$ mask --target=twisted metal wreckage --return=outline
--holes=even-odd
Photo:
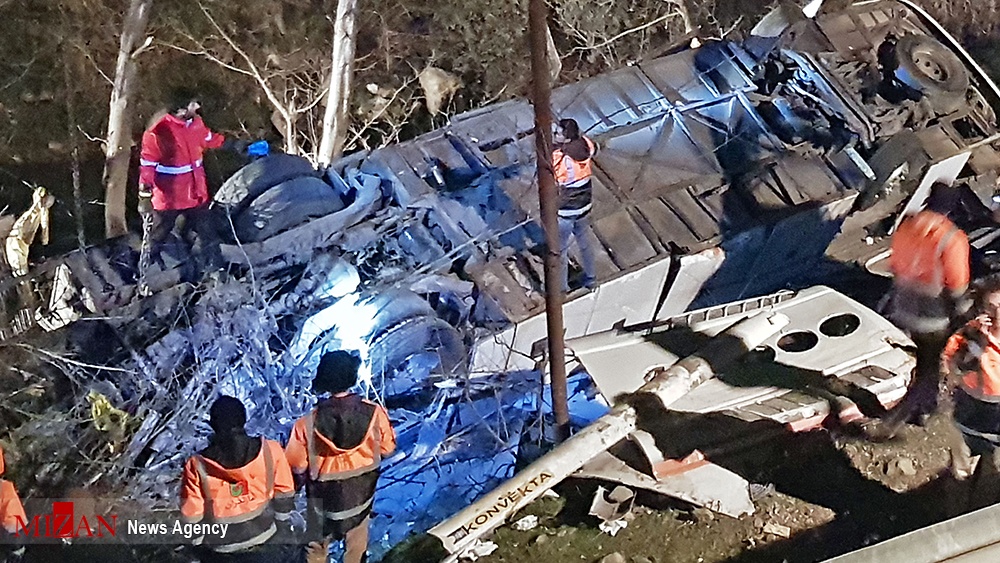
[[[45,262],[26,275],[0,283],[4,296],[27,283],[49,300],[32,315],[9,315],[2,337],[18,339],[36,322],[47,330],[112,334],[118,368],[111,376],[83,381],[95,404],[118,413],[113,465],[102,474],[126,487],[130,498],[154,510],[172,506],[179,466],[207,434],[205,415],[210,400],[223,391],[249,404],[252,431],[280,438],[311,403],[310,376],[323,349],[357,349],[365,360],[365,390],[388,406],[399,435],[399,454],[385,462],[372,533],[376,553],[459,512],[431,532],[455,555],[567,474],[611,478],[735,515],[754,510],[742,478],[710,463],[695,450],[663,452],[633,420],[556,471],[543,468],[541,482],[525,476],[490,493],[541,438],[537,413],[547,410],[538,369],[543,363],[542,236],[535,193],[532,109],[519,99],[458,115],[445,128],[387,148],[345,158],[322,174],[298,157],[277,154],[249,164],[226,182],[214,199],[228,214],[233,242],[222,247],[236,274],[223,282],[185,283],[185,246],[173,247],[161,269],[146,277],[155,294],[136,299],[134,241],[119,241]],[[702,373],[669,408],[692,413],[724,412],[742,420],[770,419],[797,431],[815,427],[859,388],[888,406],[903,395],[912,363],[905,336],[872,311],[826,287],[767,293],[816,283],[829,259],[879,270],[893,218],[938,179],[968,194],[966,227],[985,265],[997,232],[987,216],[1000,165],[996,116],[1000,93],[970,57],[924,12],[906,0],[877,0],[813,18],[786,4],[763,19],[745,41],[712,41],[555,90],[554,112],[577,120],[602,147],[595,161],[593,225],[600,282],[596,290],[574,290],[565,302],[566,336],[584,370],[571,377],[571,412],[578,427],[626,408],[616,397],[637,391],[695,348],[673,342],[672,334],[714,336],[758,312],[781,313],[785,320],[755,338],[753,355],[713,378]],[[603,451],[627,435],[648,455],[646,471],[633,469]],[[810,376],[797,389],[761,376],[778,368]],[[15,430],[15,436],[58,430],[52,421],[35,421]]]

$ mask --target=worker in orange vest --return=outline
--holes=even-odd
[[[360,358],[342,350],[327,353],[321,358],[313,383],[313,391],[318,394],[331,393],[330,397],[319,402],[315,409],[295,423],[286,450],[286,456],[300,483],[304,483],[309,501],[308,529],[310,537],[327,550],[331,541],[344,540],[344,563],[359,563],[366,560],[369,519],[380,470],[381,459],[395,451],[396,438],[385,409],[348,391],[357,383]]]
[[[878,427],[869,433],[872,438],[891,438],[912,416],[930,414],[937,409],[941,385],[940,356],[955,320],[967,312],[970,304],[966,296],[970,279],[970,249],[967,235],[948,218],[948,214],[958,203],[958,191],[942,183],[934,183],[923,210],[906,217],[892,236],[890,266],[894,278],[888,316],[898,326],[909,333],[916,346],[916,369],[909,391],[900,404],[893,408]]]
[[[0,522],[4,531],[8,537],[16,533],[19,526],[18,517],[22,525],[27,525],[27,520],[24,509],[16,489],[11,481],[4,479],[0,479]],[[5,465],[2,448],[0,451],[0,476],[5,472]]]
[[[220,396],[210,408],[210,425],[214,433],[207,448],[188,459],[184,467],[180,492],[182,520],[186,523],[229,524],[224,534],[196,537],[201,562],[277,562],[298,560],[302,551],[290,543],[290,518],[294,505],[294,481],[282,448],[277,442],[260,437],[249,437],[245,431],[246,413],[244,405],[234,397]]]
[[[591,139],[581,134],[577,121],[570,119],[562,119],[557,124],[554,134],[554,149],[552,157],[553,172],[559,188],[560,201],[558,212],[558,219],[562,275],[562,290],[568,293],[568,251],[571,237],[575,239],[580,251],[584,274],[583,285],[588,288],[592,288],[596,281],[596,275],[590,230],[589,214],[592,208],[592,159],[598,149]]]
[[[942,363],[953,391],[954,409],[954,422],[964,439],[965,445],[960,455],[953,454],[954,471],[958,477],[967,474],[971,465],[970,455],[978,455],[980,459],[973,473],[966,509],[978,509],[1000,501],[1000,276],[994,276],[984,281],[977,293],[976,310],[981,313],[948,339],[942,357]]]

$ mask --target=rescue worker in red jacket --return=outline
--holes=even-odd
[[[164,242],[182,217],[181,237],[186,239],[193,230],[201,247],[197,255],[200,274],[215,271],[223,265],[219,244],[219,232],[209,206],[210,201],[203,162],[205,149],[237,149],[246,145],[244,141],[227,141],[223,135],[211,131],[204,123],[198,113],[201,107],[198,97],[191,91],[179,90],[172,94],[167,114],[160,118],[143,134],[141,151],[138,207],[140,215],[153,214],[153,225],[148,240],[152,261],[158,258]]]
[[[891,438],[913,416],[933,413],[937,408],[941,386],[940,357],[955,320],[968,311],[969,303],[966,296],[970,279],[970,249],[967,235],[947,217],[958,201],[957,191],[943,183],[934,183],[924,209],[905,218],[892,236],[890,266],[894,278],[888,317],[898,326],[909,333],[916,346],[916,367],[909,391],[902,401],[883,418],[882,423],[871,435],[875,438]]]
[[[558,122],[554,134],[554,149],[552,157],[553,172],[559,189],[560,199],[558,218],[562,274],[562,288],[565,293],[569,291],[568,253],[571,238],[575,239],[580,251],[584,276],[583,285],[588,288],[592,288],[596,281],[596,275],[590,230],[589,214],[592,208],[592,158],[596,153],[597,148],[594,142],[580,133],[579,125],[572,119],[563,119]]]
[[[196,539],[201,562],[272,562],[297,561],[302,552],[290,543],[290,519],[294,504],[294,481],[282,448],[277,442],[260,437],[250,437],[245,432],[246,412],[243,404],[235,397],[221,396],[210,408],[210,425],[214,433],[207,448],[187,460],[183,471],[180,495],[182,520],[186,523],[229,524],[225,534],[207,534]]]
[[[309,502],[308,525],[310,538],[323,538],[319,541],[325,550],[330,541],[345,540],[344,563],[359,563],[366,560],[369,519],[376,487],[381,459],[395,450],[396,438],[385,409],[348,391],[356,384],[360,359],[344,350],[327,353],[321,358],[312,386],[316,394],[331,393],[330,397],[319,402],[315,409],[295,423],[286,450],[286,455],[293,471],[305,485]]]
[[[948,339],[942,357],[942,364],[953,388],[954,410],[954,421],[965,442],[965,452],[952,458],[958,460],[956,473],[966,472],[971,464],[970,454],[980,456],[969,490],[969,502],[964,503],[966,509],[976,509],[1000,502],[1000,277],[994,276],[984,281],[977,293],[976,309],[980,314]]]
[[[16,489],[11,481],[4,479],[0,479],[0,524],[8,537],[16,533],[19,525],[18,518],[20,518],[20,524],[27,526],[27,520],[24,509]],[[0,449],[0,475],[3,475],[5,468],[5,463],[2,449]]]

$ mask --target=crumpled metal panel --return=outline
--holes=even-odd
[[[644,199],[661,188],[686,182],[695,182],[705,176],[721,176],[722,170],[712,156],[713,145],[700,146],[694,142],[681,125],[680,117],[674,112],[640,126],[610,133],[602,139],[602,149],[594,159],[598,167],[624,195],[635,200]]]
[[[753,84],[739,64],[736,57],[727,45],[716,43],[710,43],[700,49],[684,51],[676,54],[640,64],[639,66],[649,79],[664,95],[672,105],[682,106],[715,100],[721,95],[738,90],[754,90]]]
[[[720,466],[708,462],[696,464],[686,471],[658,479],[632,468],[611,454],[604,452],[597,455],[573,475],[579,477],[600,479],[623,484],[630,487],[639,488],[662,494],[688,502],[696,506],[706,507],[723,514],[736,518],[754,512],[755,508],[749,494],[748,482],[740,476]]]
[[[661,93],[638,67],[628,67],[599,77],[558,88],[552,94],[552,106],[556,119],[571,118],[576,120],[585,134],[598,138],[611,129],[631,124],[662,113],[669,109],[670,105]]]
[[[512,100],[502,103],[488,106],[454,116],[449,128],[459,134],[463,135],[475,143],[482,151],[487,152],[494,149],[502,143],[514,140],[534,129],[534,110],[527,100]]]

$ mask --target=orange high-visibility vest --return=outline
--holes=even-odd
[[[381,459],[395,451],[396,437],[384,408],[368,401],[360,400],[362,404],[372,408],[372,412],[365,435],[358,445],[352,448],[340,448],[316,428],[317,409],[296,421],[286,449],[286,455],[293,472],[307,476],[307,492],[312,502],[311,509],[326,522],[323,527],[339,538],[369,515],[374,496]]]
[[[288,520],[294,505],[294,481],[282,448],[277,442],[262,438],[261,452],[250,462],[242,467],[230,469],[200,455],[190,457],[184,467],[181,489],[181,514],[184,522],[195,523],[205,520],[209,522],[230,524],[225,538],[205,537],[202,543],[220,553],[240,552],[264,543],[278,531],[274,520]]]
[[[942,354],[942,358],[947,366],[956,367],[956,357],[960,354],[972,354],[977,360],[977,369],[967,370],[961,375],[960,383],[962,390],[972,397],[982,401],[991,402],[1000,402],[1000,343],[989,334],[982,330],[974,320],[961,330],[952,335],[948,341]],[[971,332],[978,335],[975,341],[971,342],[967,335]]]
[[[0,523],[6,532],[13,534],[18,530],[18,517],[22,524],[26,525],[27,519],[24,509],[18,494],[12,482],[4,479],[0,479]],[[3,457],[3,450],[0,448],[0,475],[4,474],[5,464]]]
[[[938,296],[945,288],[957,293],[967,290],[970,278],[969,245],[967,236],[947,217],[934,211],[924,210],[903,220],[892,237],[891,246],[890,266],[897,284],[903,284],[929,296]]]
[[[950,220],[940,213],[924,210],[903,220],[894,234],[891,243],[890,268],[894,275],[892,298],[888,317],[900,327],[913,333],[935,333],[947,330],[954,312],[947,297],[956,297],[967,289],[970,277],[969,244],[967,236]]]
[[[565,154],[560,148],[553,151],[552,160],[553,169],[556,181],[560,186],[569,188],[580,187],[590,180],[592,176],[592,159],[595,149],[594,143],[588,137],[584,136],[582,138],[586,143],[589,150],[589,155],[584,161],[578,161]]]

